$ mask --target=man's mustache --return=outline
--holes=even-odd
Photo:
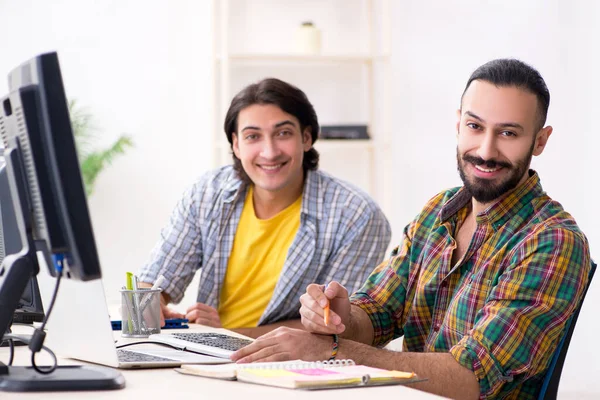
[[[512,168],[512,164],[502,161],[497,161],[493,159],[485,160],[479,157],[466,154],[462,156],[463,161],[469,162],[477,166],[485,165],[488,168],[492,169],[498,167],[496,166],[507,168]]]

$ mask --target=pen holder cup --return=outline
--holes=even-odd
[[[160,313],[160,296],[162,289],[121,290],[122,310],[121,309],[122,321],[122,337],[137,338],[145,338],[152,334],[157,334],[161,332]]]

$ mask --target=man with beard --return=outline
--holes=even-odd
[[[391,258],[376,268],[361,289],[348,298],[348,291],[337,282],[329,282],[327,286],[312,284],[301,298],[301,314],[304,331],[282,328],[265,335],[232,356],[234,361],[247,362],[292,359],[314,360],[352,357],[357,363],[389,369],[412,371],[429,380],[414,386],[426,391],[454,398],[536,398],[554,352],[569,318],[578,306],[587,283],[591,262],[587,240],[570,215],[543,191],[538,174],[529,168],[532,156],[542,154],[553,128],[544,126],[550,98],[545,82],[535,69],[518,60],[500,59],[484,64],[473,73],[466,86],[457,115],[457,152],[458,170],[464,186],[442,192],[430,200],[418,216],[405,228],[403,242],[394,251]],[[378,348],[403,335],[403,352],[392,352]]]

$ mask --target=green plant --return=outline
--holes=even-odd
[[[101,171],[112,162],[114,158],[125,153],[127,148],[133,147],[134,144],[132,138],[128,135],[121,135],[110,147],[100,150],[94,149],[94,143],[97,138],[92,114],[84,108],[80,108],[76,100],[71,100],[69,103],[69,110],[73,132],[75,139],[82,176],[87,196],[89,197],[93,192],[96,180]]]

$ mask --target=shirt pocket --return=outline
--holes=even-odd
[[[471,274],[465,278],[461,284],[457,289],[451,301],[446,318],[448,328],[464,335],[468,333],[473,327],[479,317],[478,315],[483,307],[486,301],[492,286],[492,280],[479,274]]]

